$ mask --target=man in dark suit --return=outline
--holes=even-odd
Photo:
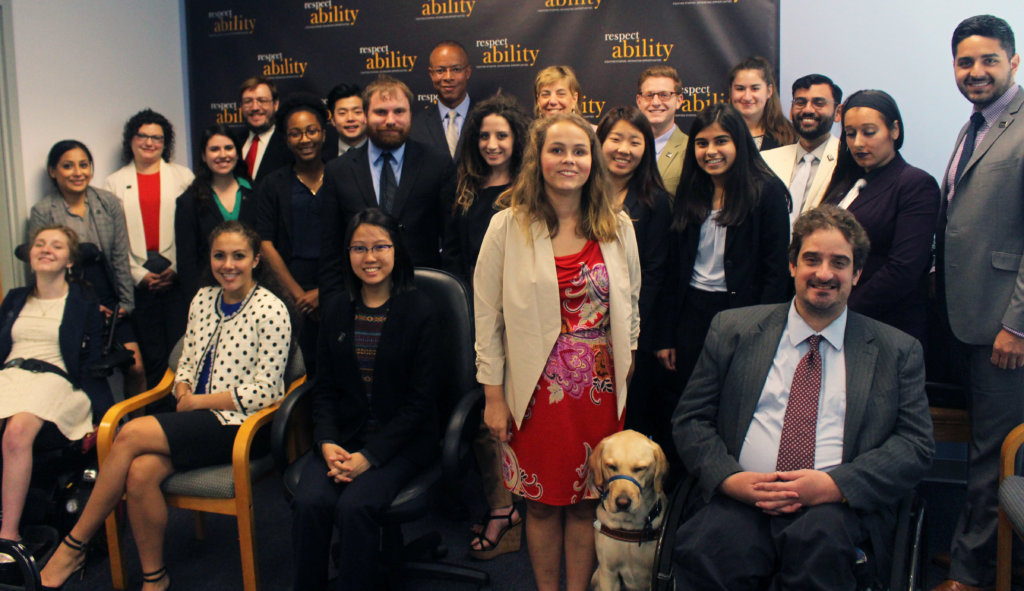
[[[457,162],[460,154],[462,128],[468,114],[471,102],[467,92],[468,81],[472,71],[466,51],[459,42],[448,40],[437,44],[430,54],[428,71],[437,94],[437,103],[431,104],[416,114],[413,121],[412,138],[430,146],[434,149],[447,155]]]
[[[325,161],[329,161],[345,153],[351,149],[361,147],[366,141],[366,117],[359,85],[343,83],[336,86],[329,91],[327,98],[327,104],[331,126],[327,131],[324,147],[323,156]]]
[[[244,81],[240,87],[240,101],[246,129],[234,138],[236,143],[240,148],[241,157],[245,160],[249,174],[255,184],[271,172],[291,162],[291,155],[286,145],[283,132],[279,133],[276,128],[275,117],[279,104],[277,88],[274,82],[262,76],[254,76]]]
[[[951,549],[950,578],[936,588],[942,591],[965,591],[985,588],[994,582],[997,515],[998,466],[1001,443],[1012,428],[1024,421],[1024,282],[1024,120],[1024,93],[1013,80],[1021,58],[1016,54],[1012,29],[1004,20],[987,14],[968,18],[956,26],[952,39],[955,79],[962,94],[974,105],[971,120],[961,129],[942,184],[942,201],[937,234],[937,281],[940,310],[946,317],[954,338],[952,358],[963,360],[971,418],[970,467],[966,502],[956,528]]]
[[[720,313],[713,321],[701,357],[673,416],[673,438],[690,474],[694,477],[703,505],[680,527],[675,555],[678,589],[854,589],[856,548],[869,538],[882,573],[886,571],[894,508],[928,469],[934,449],[920,344],[907,334],[847,310],[846,302],[864,264],[869,246],[865,233],[850,213],[828,205],[803,214],[795,225],[788,258],[797,293],[792,303],[735,309]]]
[[[411,92],[404,82],[382,74],[362,92],[367,118],[368,142],[361,148],[351,150],[326,165],[322,190],[322,235],[320,272],[321,298],[328,292],[343,289],[342,272],[349,259],[343,237],[346,226],[355,213],[369,207],[379,207],[397,219],[414,265],[440,267],[440,240],[446,208],[450,206],[454,170],[449,155],[437,152],[418,142],[409,140]]]

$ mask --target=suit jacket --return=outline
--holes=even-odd
[[[293,162],[292,154],[286,144],[284,131],[280,126],[276,126],[267,143],[263,157],[252,179],[254,189],[268,175],[275,170]],[[234,138],[241,160],[245,157],[243,148],[249,136],[250,131],[246,126],[237,131]]]
[[[436,103],[430,103],[424,108],[415,113],[412,120],[411,139],[420,142],[441,153],[451,159],[445,132],[445,128],[438,107]],[[459,162],[464,138],[460,131],[460,135],[453,162]],[[472,100],[470,99],[469,108],[472,109]],[[461,128],[465,130],[465,119]]]
[[[799,213],[815,208],[820,204],[831,179],[836,163],[840,142],[837,137],[830,135],[825,145],[824,158],[819,162],[818,167],[805,196],[803,205]],[[759,152],[761,156],[786,187],[790,185],[794,169],[797,163],[798,144],[792,144]]]
[[[924,366],[921,345],[904,333],[851,311],[848,315],[843,349],[846,363],[846,413],[844,427],[842,464],[828,471],[853,509],[870,513],[894,504],[918,483],[929,466],[934,449],[930,415],[924,385]],[[785,327],[790,304],[786,303],[723,311],[712,322],[702,355],[672,417],[674,442],[705,500],[709,500],[726,477],[742,470],[737,460]]]
[[[323,162],[329,162],[339,156],[339,136],[337,130],[331,125],[327,125],[322,155]],[[362,147],[361,146],[349,147],[350,150],[355,148]],[[363,145],[367,140],[365,135],[363,139]]]
[[[447,154],[439,154],[419,142],[406,141],[401,176],[391,213],[398,221],[406,247],[415,266],[440,267],[440,242],[445,216],[450,206],[454,168]],[[343,266],[348,264],[347,245],[343,244],[345,229],[352,216],[365,208],[378,207],[368,156],[368,143],[360,148],[348,151],[342,156],[328,163],[324,174],[322,212],[323,216],[320,272],[321,292],[343,289]]]
[[[59,348],[67,372],[75,386],[81,388],[92,402],[93,424],[98,424],[106,411],[113,403],[112,394],[106,379],[92,377],[88,369],[102,356],[103,340],[103,318],[96,302],[86,298],[77,282],[70,285],[58,334]],[[12,328],[33,289],[29,286],[11,289],[0,305],[0,360],[6,361],[13,347]]]
[[[688,136],[675,125],[673,132],[657,160],[658,169],[669,195],[674,198],[680,181],[685,151],[688,143]]]
[[[910,165],[897,153],[894,159],[875,174],[869,174],[868,184],[861,189],[858,196],[848,207],[866,231],[870,240],[871,248],[858,283],[853,289],[848,302],[850,309],[905,331],[924,343],[927,332],[927,278],[931,264],[931,251],[934,233],[933,224],[939,209],[939,188],[935,180],[926,172]]]
[[[1003,325],[1024,333],[1024,192],[1024,91],[1019,88],[1017,94],[974,152],[957,186],[952,202],[946,203],[950,188],[945,182],[949,168],[956,165],[952,155],[943,179],[941,207],[937,235],[939,291],[954,335],[962,342],[978,345],[991,345]],[[967,130],[966,124],[960,131],[955,146],[960,144]]]
[[[131,162],[109,176],[105,182],[105,188],[120,198],[124,209],[128,233],[130,252],[130,265],[133,282],[138,285],[148,272],[143,266],[147,259],[146,240],[139,198],[139,191],[136,165]],[[176,200],[188,187],[194,179],[194,174],[186,167],[160,160],[159,253],[171,262],[171,268],[177,270],[174,225]]]
[[[291,166],[286,166],[278,169],[266,176],[256,192],[256,220],[254,228],[263,240],[271,241],[286,265],[291,261],[293,228],[294,227],[291,197],[291,183],[294,176]]]
[[[345,292],[334,292],[321,299],[322,321],[319,336],[317,379],[313,394],[314,442],[333,441],[353,453],[364,448],[376,463],[385,464],[398,455],[424,466],[436,456],[440,430],[437,414],[438,391],[443,364],[438,343],[440,328],[429,297],[417,290],[392,295],[376,351],[371,397],[367,397],[355,351],[354,303]],[[372,416],[379,422],[379,430],[367,436],[362,432],[372,412]]]
[[[208,237],[215,227],[224,221],[219,208],[209,199],[199,202],[194,190],[190,187],[176,200],[175,229],[176,256],[178,271],[186,297],[190,301],[197,292],[201,283],[202,276],[209,265],[210,258]],[[251,188],[242,184],[245,180],[239,179],[242,203],[240,204],[239,221],[255,227],[257,211],[255,196]]]
[[[647,205],[640,202],[638,194],[633,189],[629,189],[624,200],[624,209],[632,220],[638,249],[641,272],[643,278],[639,297],[640,331],[638,349],[645,351],[652,351],[653,335],[650,329],[653,324],[653,314],[655,302],[664,282],[668,260],[671,218],[670,198],[667,193],[659,192],[654,195],[653,205]]]

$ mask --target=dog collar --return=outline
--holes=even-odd
[[[616,540],[630,542],[635,542],[641,545],[645,542],[657,540],[660,535],[661,528],[653,528],[652,523],[662,513],[662,503],[660,499],[658,501],[645,518],[645,523],[643,528],[639,530],[628,530],[611,528],[600,522],[595,522],[595,525],[600,524],[599,530],[601,534]],[[629,479],[629,477],[620,477],[622,478]]]

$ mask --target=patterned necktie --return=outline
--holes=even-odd
[[[821,364],[822,360],[819,350],[819,346],[822,336],[817,334],[809,337],[810,350],[801,358],[794,373],[780,438],[776,469],[780,471],[787,471],[814,468],[816,429],[821,382]]]
[[[792,205],[792,219],[795,220],[801,212],[806,198],[806,191],[812,165],[816,157],[812,154],[807,152],[798,164],[789,187],[793,202]]]
[[[381,209],[386,212],[390,213],[393,206],[395,194],[397,189],[397,183],[392,165],[394,159],[391,152],[387,151],[381,153],[382,168],[380,177],[379,198]]]
[[[974,151],[978,132],[985,121],[984,116],[979,112],[974,112],[970,119],[970,125],[964,139],[963,147],[961,153],[957,166],[954,184],[958,183],[970,160]]]
[[[259,139],[259,135],[254,134],[250,147],[245,157],[245,161],[250,179],[254,177],[256,159],[258,150]]]
[[[446,140],[449,148],[450,156],[454,157],[459,138],[459,132],[456,122],[458,114],[455,110],[449,110],[446,116],[448,120],[446,130]]]

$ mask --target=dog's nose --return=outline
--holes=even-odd
[[[615,498],[615,503],[618,510],[629,510],[631,503],[631,499],[626,495],[620,495]]]

